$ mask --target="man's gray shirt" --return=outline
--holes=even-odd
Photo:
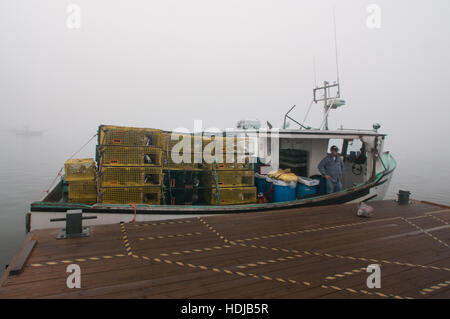
[[[330,175],[332,183],[337,183],[338,181],[342,181],[342,177],[344,168],[344,164],[339,156],[337,156],[335,160],[332,155],[328,155],[319,163],[318,168],[322,176]]]

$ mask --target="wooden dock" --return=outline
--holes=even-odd
[[[376,210],[374,217],[368,219],[356,217],[356,204],[256,213],[226,215],[142,223],[131,223],[127,220],[120,224],[92,226],[90,237],[82,238],[57,240],[58,229],[34,231],[29,234],[23,246],[0,279],[0,298],[403,298],[450,298],[450,208],[429,203],[417,202],[407,206],[399,206],[395,201],[370,202]],[[367,276],[366,267],[371,264],[379,264],[381,268],[381,288],[369,289],[366,284]],[[65,271],[69,264],[78,264],[81,269],[81,288],[69,289],[65,283],[69,274]],[[32,251],[27,259],[27,250]]]

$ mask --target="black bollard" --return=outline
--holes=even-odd
[[[411,192],[409,191],[407,191],[399,190],[398,197],[398,204],[401,205],[407,205],[409,204]]]
[[[95,219],[98,217],[96,216],[82,217],[82,210],[68,210],[65,218],[58,218],[50,219],[50,222],[66,221],[66,228],[61,229],[56,238],[59,239],[85,237],[90,235],[90,227],[82,227],[82,220],[87,219]]]

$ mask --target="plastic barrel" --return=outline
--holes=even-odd
[[[315,187],[318,187],[318,191],[319,195],[325,195],[327,193],[326,186],[326,179],[320,175],[315,175],[310,177],[313,179],[315,179],[320,181],[320,184],[317,186]]]
[[[282,186],[274,184],[273,187],[274,191],[273,192],[273,202],[281,202],[292,201],[296,199],[296,188],[293,188],[289,186]]]
[[[267,190],[267,185],[266,178],[257,177],[256,179],[257,193],[265,193]]]
[[[299,183],[298,185],[297,183],[296,196],[299,197],[303,197],[316,195],[318,192],[318,186],[320,185],[312,186],[308,186]]]
[[[269,192],[273,183],[273,182],[266,181],[268,180],[266,178],[265,189],[265,193]]]

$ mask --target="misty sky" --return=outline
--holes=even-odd
[[[3,135],[11,128],[41,129],[55,139],[70,136],[73,143],[71,149],[76,149],[94,133],[100,123],[171,129],[182,127],[192,128],[194,119],[202,119],[206,127],[233,128],[239,119],[254,118],[280,126],[285,112],[295,103],[298,107],[293,115],[302,120],[311,99],[314,81],[313,60],[315,56],[318,83],[336,78],[333,24],[333,7],[335,5],[342,91],[348,105],[330,115],[330,128],[371,128],[374,122],[382,123],[382,132],[390,135],[386,146],[395,152],[407,152],[413,144],[421,154],[448,152],[450,106],[446,95],[449,86],[450,56],[450,2],[445,0],[346,1],[190,0],[125,1],[51,0],[34,1],[0,0],[0,123]],[[81,29],[67,28],[67,5],[77,3],[81,9]],[[375,2],[381,9],[381,29],[367,28],[367,6]],[[322,105],[313,107],[310,126],[320,126]]]

